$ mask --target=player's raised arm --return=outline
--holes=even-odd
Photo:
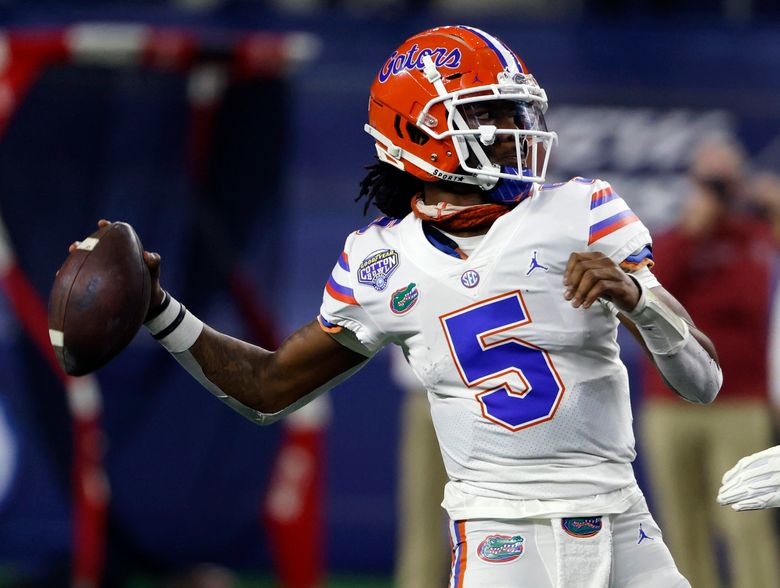
[[[152,277],[152,301],[145,325],[151,333],[177,360],[198,381],[221,400],[248,418],[260,424],[267,424],[298,408],[345,379],[367,361],[367,357],[349,349],[339,343],[321,329],[316,321],[311,322],[288,337],[276,351],[270,351],[219,332],[204,324],[160,287],[160,255],[145,251],[144,256]]]
[[[641,285],[640,279],[627,273],[610,258],[599,252],[571,253],[564,277],[566,288],[565,297],[575,307],[588,308],[599,299],[607,301],[617,309],[619,319],[645,348],[668,385],[684,399],[697,403],[709,403],[715,399],[722,383],[722,375],[714,346],[708,337],[696,328],[688,312],[668,291],[657,285],[650,287],[650,282]]]

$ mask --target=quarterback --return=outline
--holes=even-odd
[[[707,404],[716,398],[722,378],[713,345],[653,276],[651,238],[644,225],[606,181],[578,177],[559,184],[544,183],[551,151],[557,138],[544,124],[548,97],[516,54],[498,39],[479,29],[447,25],[408,38],[383,64],[371,88],[366,129],[375,142],[378,159],[362,183],[362,196],[386,215],[349,235],[325,285],[319,317],[287,338],[276,351],[267,351],[209,328],[160,287],[160,256],[144,253],[153,278],[153,304],[145,326],[194,377],[226,404],[260,425],[273,422],[346,379],[388,343],[399,345],[427,393],[448,477],[443,505],[451,519],[452,587],[530,588],[689,587],[677,569],[632,474],[634,443],[627,376],[616,340],[617,325],[623,323],[640,341],[671,388],[687,401]]]

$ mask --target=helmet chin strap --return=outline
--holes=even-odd
[[[521,201],[529,195],[533,187],[533,182],[517,179],[501,178],[491,190],[487,191],[487,195],[489,199],[495,202],[505,204],[516,203]],[[502,171],[512,174],[518,174],[518,169],[510,167],[502,167]],[[522,176],[532,176],[531,172],[527,169],[523,169]]]
[[[376,149],[379,159],[404,171],[403,159],[407,161],[424,171],[441,180],[481,187],[481,183],[485,181],[484,177],[480,179],[473,175],[456,172],[446,172],[438,168],[414,154],[404,150],[397,146],[380,132],[366,123],[363,129],[377,141]],[[495,178],[487,178],[487,181],[495,183]]]
[[[517,203],[529,195],[534,182],[511,178],[496,178],[492,176],[483,176],[465,175],[461,173],[445,173],[424,160],[411,153],[406,152],[396,146],[386,137],[367,123],[364,128],[377,142],[377,152],[380,159],[404,171],[402,159],[408,161],[421,169],[450,184],[464,187],[469,186],[483,190],[491,201],[504,204]],[[502,172],[514,175],[518,174],[518,169],[508,166],[500,167]],[[530,169],[524,169],[521,175],[531,177],[532,175]],[[485,189],[484,185],[488,185],[495,183],[492,187]],[[389,154],[392,159],[388,159]]]

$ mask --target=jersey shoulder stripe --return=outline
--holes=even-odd
[[[344,270],[348,272],[350,271],[349,263],[348,258],[346,251],[343,251],[339,257],[338,260],[338,265]]]
[[[631,272],[635,272],[644,267],[652,268],[655,262],[652,254],[652,250],[650,246],[644,246],[639,252],[629,255],[620,263],[620,267],[626,271]]]
[[[595,180],[586,201],[589,209],[588,232],[587,245],[590,246],[628,226],[632,228],[611,238],[609,243],[604,242],[600,244],[610,250],[614,247],[620,247],[623,242],[629,240],[639,232],[646,231],[639,218],[631,209],[625,201],[608,182],[601,180]],[[629,253],[635,253],[635,249]]]
[[[337,262],[334,266],[330,276],[325,285],[325,295],[339,302],[349,305],[357,306],[359,304],[355,296],[350,275],[349,257],[345,246],[338,258]]]
[[[633,211],[628,208],[603,220],[592,224],[589,229],[589,233],[588,246],[603,238],[613,233],[619,229],[635,222],[639,222],[639,219]]]
[[[388,227],[396,225],[398,220],[384,218],[368,226],[364,235],[357,231],[349,234],[342,249],[339,253],[324,288],[318,321],[322,330],[331,335],[341,344],[365,356],[371,356],[389,341],[384,328],[377,324],[375,318],[365,306],[371,308],[374,304],[373,289],[360,286],[356,273],[361,259],[380,249],[387,249],[393,246],[395,236],[388,233]]]
[[[352,288],[347,287],[340,284],[335,280],[333,275],[331,275],[326,284],[325,290],[332,298],[351,305],[358,305],[358,303],[354,296],[354,292]]]
[[[619,197],[612,187],[609,186],[593,193],[591,197],[590,209],[592,210],[609,202]]]

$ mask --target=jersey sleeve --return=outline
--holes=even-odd
[[[599,251],[610,257],[628,271],[634,271],[652,265],[652,240],[649,231],[637,216],[609,183],[596,179],[589,197],[588,205],[589,209],[588,248],[593,251]]]
[[[383,334],[356,298],[353,286],[353,273],[350,267],[349,255],[350,245],[354,237],[354,233],[347,240],[344,251],[340,255],[324,288],[323,299],[318,320],[321,328],[340,343],[357,352],[369,357],[375,354],[386,342]]]
[[[638,251],[632,253],[622,261],[619,264],[622,269],[629,273],[637,273],[643,269],[649,269],[655,265],[652,249],[650,245],[646,245]]]

